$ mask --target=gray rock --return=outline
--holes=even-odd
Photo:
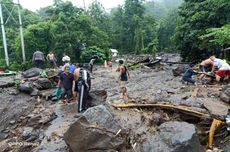
[[[179,65],[179,66],[173,69],[172,71],[174,76],[179,76],[186,71],[186,66],[184,65]]]
[[[28,82],[24,82],[26,83],[20,84],[19,88],[18,88],[20,92],[28,94],[32,94],[30,93],[34,90],[33,89],[32,85]]]
[[[115,150],[119,151],[120,150],[124,147],[125,143],[125,138],[120,135],[116,135],[116,134],[121,128],[114,119],[110,112],[103,106],[101,105],[102,106],[98,106],[91,108],[89,108],[75,123],[71,125],[67,132],[64,135],[64,139],[67,144],[72,151],[74,152],[95,151],[102,151]]]
[[[29,78],[37,76],[39,76],[39,75],[42,70],[38,68],[32,68],[30,69],[29,69],[22,73],[22,74],[25,78]]]
[[[154,135],[146,140],[143,144],[143,149],[140,151],[147,152],[151,151],[164,152],[200,152],[204,151],[201,146],[198,137],[195,126],[191,124],[184,122],[170,121],[172,122],[167,122],[160,125],[159,129],[160,131],[155,135]]]
[[[37,88],[38,89],[44,90],[45,89],[49,89],[53,86],[52,85],[51,81],[47,78],[37,78],[39,79],[35,81],[34,84]]]
[[[228,86],[225,86],[222,90],[220,94],[220,99],[225,102],[228,103],[230,103],[230,85],[226,85]]]
[[[33,128],[31,127],[24,127],[23,130],[22,135],[23,139],[28,139],[30,136],[33,130]]]
[[[39,90],[35,88],[33,88],[33,90],[30,94],[30,96],[38,96],[39,94]]]
[[[9,125],[12,125],[16,123],[16,121],[15,120],[11,120],[9,123],[11,124]]]

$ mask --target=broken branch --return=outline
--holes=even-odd
[[[190,109],[186,106],[177,105],[161,104],[112,104],[113,107],[118,108],[157,108],[168,109],[172,109],[177,110],[183,113],[185,113],[189,115],[197,117],[202,118],[212,119],[210,115],[205,113],[198,112]]]

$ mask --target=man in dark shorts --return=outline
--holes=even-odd
[[[64,70],[65,71],[60,74],[60,78],[58,83],[58,87],[62,87],[63,91],[62,96],[62,100],[65,104],[65,101],[66,103],[65,96],[67,96],[67,101],[70,102],[72,98],[73,94],[74,79],[74,75],[71,73],[70,72],[70,68],[69,66],[65,66]]]
[[[128,70],[126,66],[125,65],[123,60],[119,60],[119,68],[116,70],[120,72],[118,79],[119,85],[120,83],[120,87],[121,97],[119,98],[122,98],[126,100],[128,99],[128,93],[126,84],[127,84],[128,79],[130,79],[130,75]]]

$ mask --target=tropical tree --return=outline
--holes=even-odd
[[[176,29],[175,40],[177,48],[181,53],[182,57],[186,60],[195,60],[195,58],[201,58],[202,54],[214,53],[214,51],[218,49],[219,46],[214,46],[211,48],[207,48],[207,42],[201,40],[198,38],[206,33],[206,29],[211,28],[219,28],[230,22],[230,5],[229,0],[186,0],[179,9],[178,13],[180,17],[178,25]]]

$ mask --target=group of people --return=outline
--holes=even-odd
[[[93,64],[94,66],[95,59],[91,59],[88,65],[88,69],[83,68],[82,64],[71,64],[70,61],[70,57],[64,53],[62,58],[63,66],[62,66],[60,74],[59,73],[58,89],[61,90],[61,99],[64,103],[73,101],[78,102],[78,111],[80,112],[86,110],[87,107],[86,100],[91,87],[91,81],[93,69]],[[121,95],[120,98],[122,98],[126,100],[128,99],[127,82],[130,77],[130,75],[127,66],[125,65],[123,60],[119,60],[119,66],[117,70],[115,71],[119,72],[118,80],[120,85],[120,91]],[[43,64],[45,63],[45,59],[44,55],[41,51],[37,50],[33,55],[33,60],[37,68],[43,68]],[[46,58],[51,68],[57,68],[57,59],[55,55],[51,50],[46,57]],[[108,63],[109,68],[112,69],[112,63],[110,60]]]
[[[199,66],[200,72],[194,70],[194,65],[191,64],[189,68],[187,69],[182,78],[183,81],[197,85],[197,82],[191,77],[194,75],[201,74],[199,78],[202,80],[206,75],[213,76],[214,76],[217,82],[221,82],[220,81],[229,79],[230,73],[230,65],[224,60],[217,58],[214,55],[201,62]]]
[[[45,58],[43,52],[42,52],[38,50],[35,52],[34,51],[33,57],[32,59],[34,63],[37,68],[41,68],[42,69],[44,65],[45,61]],[[57,63],[56,65],[57,59],[54,53],[55,52],[50,51],[46,57],[46,59],[48,62],[50,66],[50,67],[54,68],[57,67]]]
[[[89,72],[85,69],[81,67],[83,66],[81,64],[77,64],[77,66],[73,73],[71,73],[70,68],[68,65],[64,66],[64,71],[60,73],[60,79],[59,77],[58,87],[62,89],[62,97],[61,95],[62,100],[64,103],[74,101],[78,102],[78,112],[80,112],[86,110],[87,106],[86,102],[88,94],[91,88],[91,81]]]

